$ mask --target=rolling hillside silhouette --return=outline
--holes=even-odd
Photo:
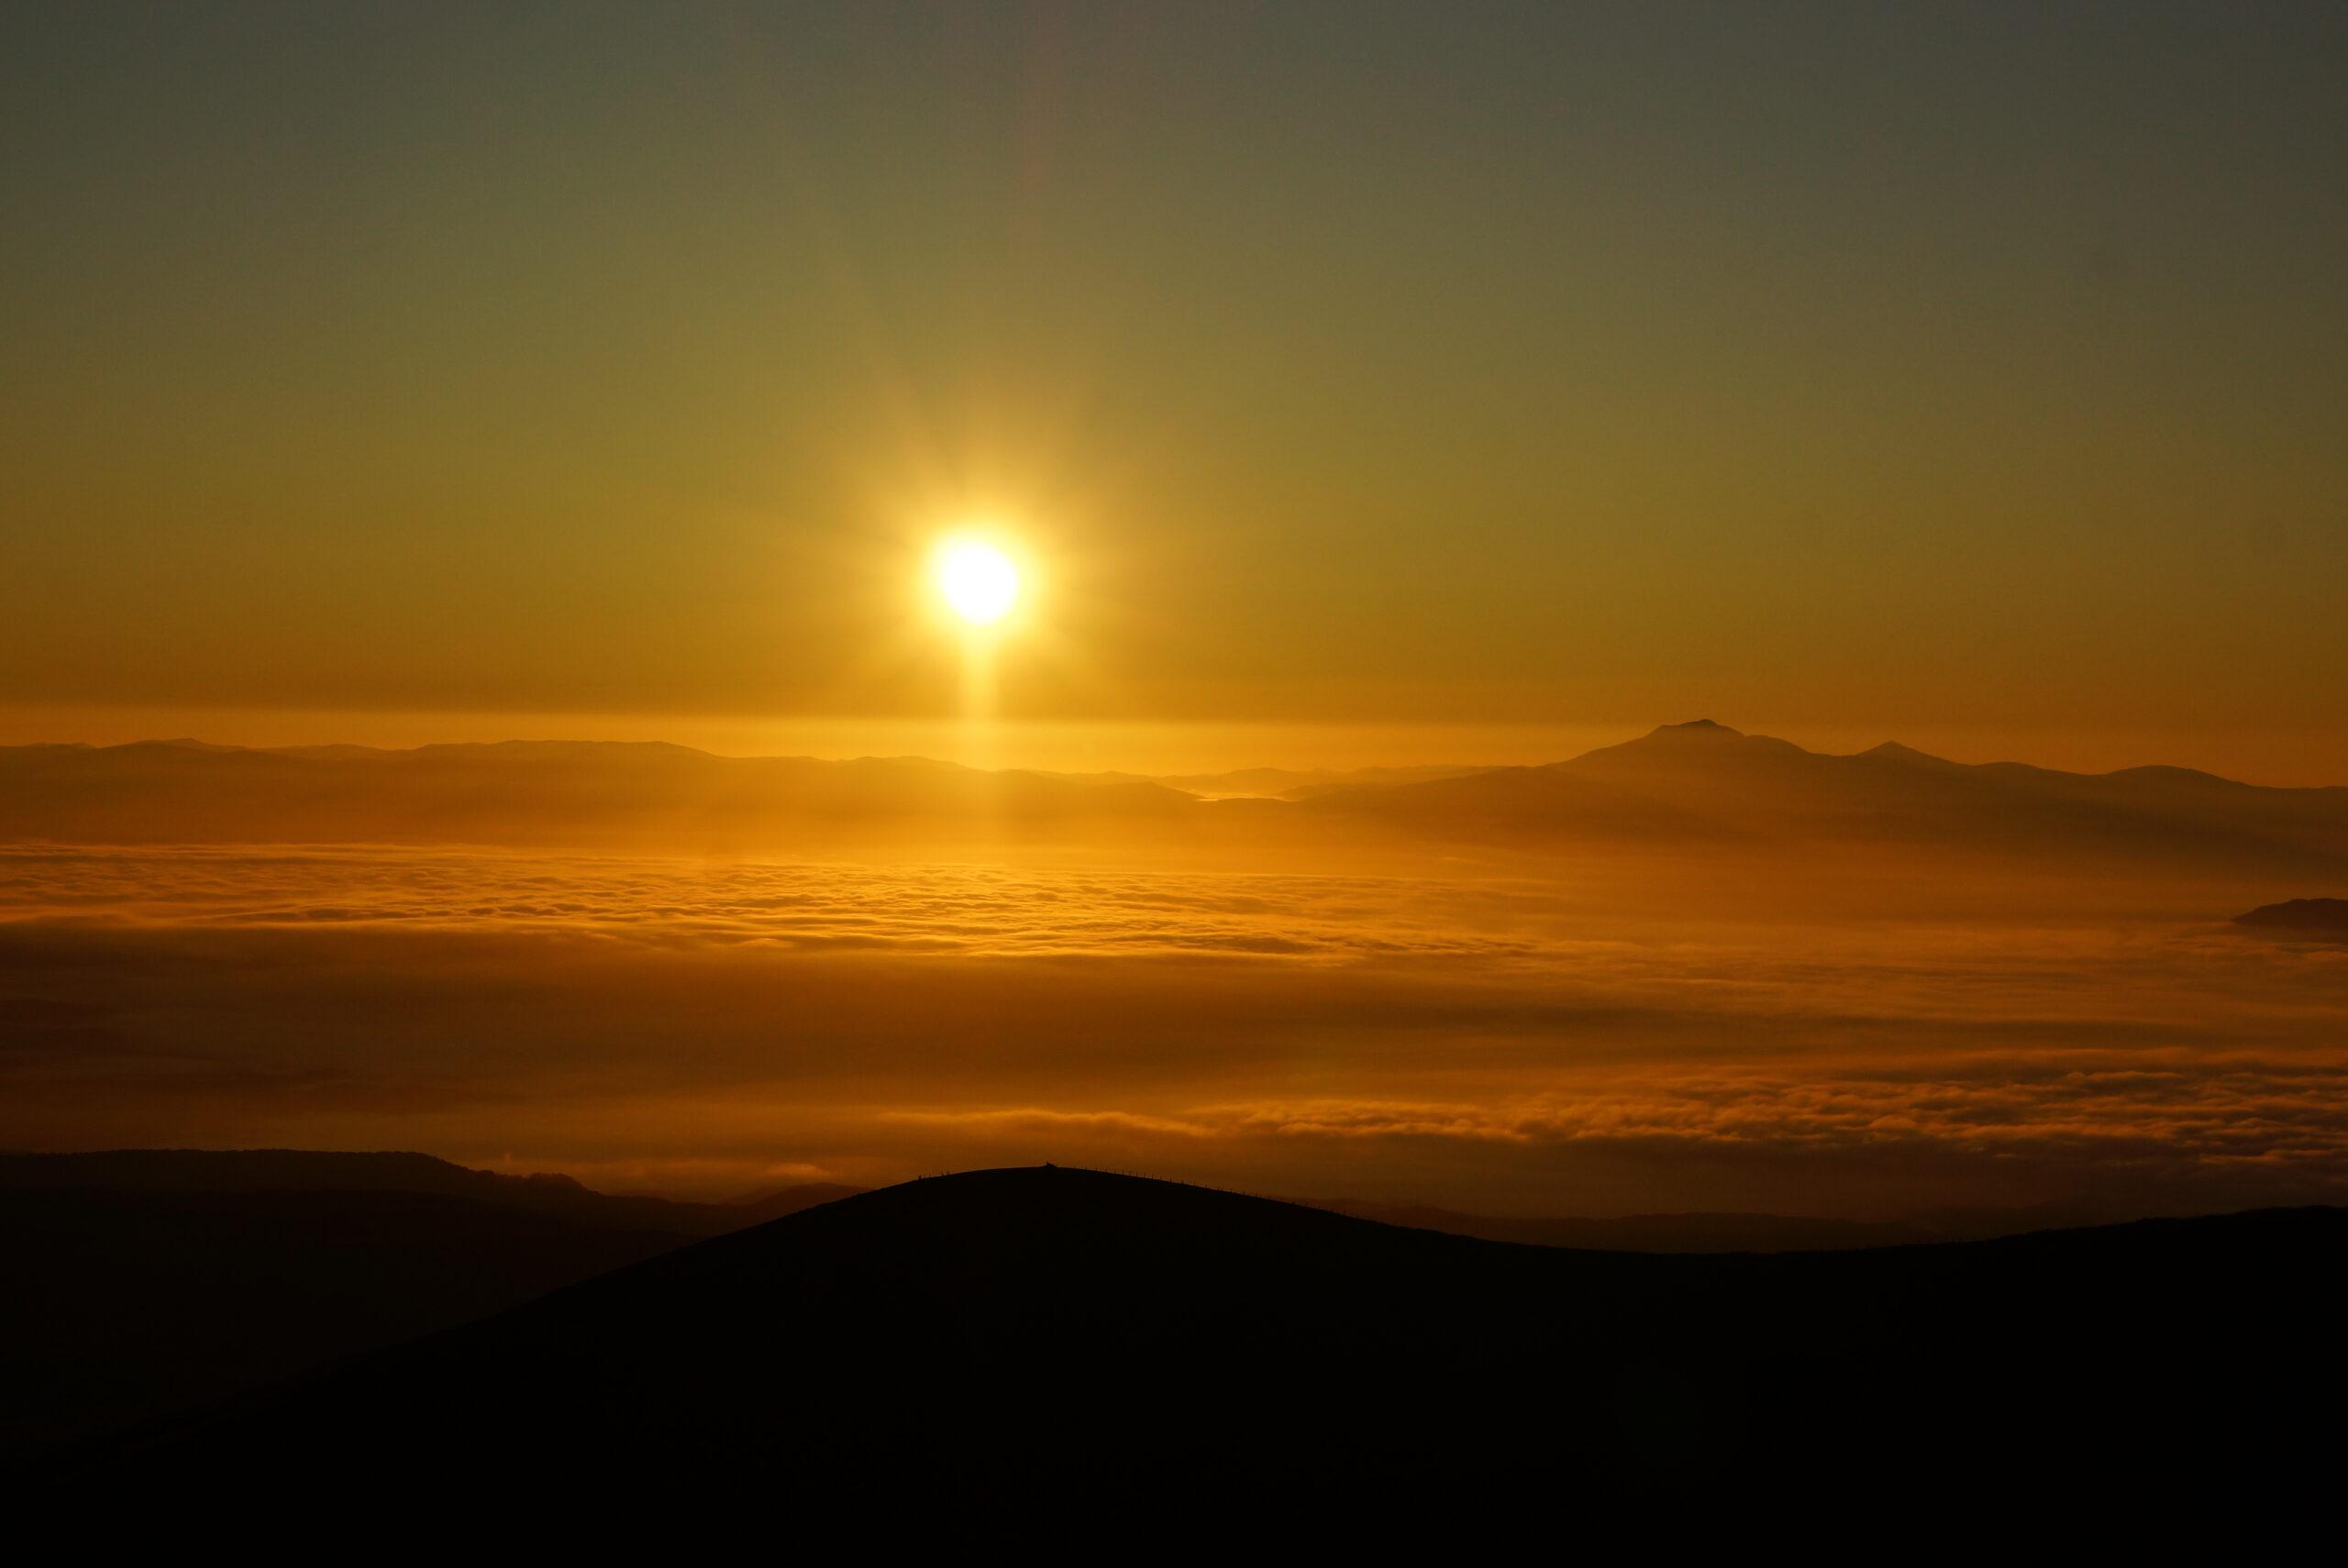
[[[382,751],[347,746],[254,750],[179,742],[0,748],[0,841],[107,844],[307,843],[475,844],[690,853],[1045,844],[1330,847],[1363,842],[1468,843],[1532,852],[1586,846],[1932,850],[2040,863],[2048,857],[2313,876],[2348,867],[2348,788],[2275,790],[2162,767],[2085,776],[2012,764],[1957,765],[1892,744],[1854,756],[1830,756],[1699,720],[1544,767],[1377,769],[1330,778],[1265,771],[1155,781],[1128,776],[989,772],[920,759],[729,758],[662,744],[515,743]],[[1217,794],[1236,784],[1268,793],[1206,801],[1174,783]]]
[[[609,1270],[858,1190],[824,1185],[784,1188],[739,1204],[697,1204],[596,1194],[562,1176],[506,1177],[412,1154],[327,1154],[296,1151],[124,1151],[78,1154],[0,1154],[0,1256],[7,1259],[12,1285],[0,1298],[0,1464],[253,1388],[317,1364],[471,1320]]]
[[[504,1176],[410,1153],[129,1150],[65,1154],[0,1154],[0,1255],[14,1259],[25,1285],[0,1298],[0,1381],[13,1391],[0,1427],[0,1465],[238,1395],[319,1364],[469,1321],[616,1267],[864,1191],[835,1184],[796,1184],[716,1204],[602,1194],[559,1175]],[[1311,1205],[1390,1224],[1530,1244],[1652,1252],[1768,1251],[1867,1246],[1961,1234],[2005,1234],[2048,1221],[2022,1214],[1970,1216],[1967,1230],[1751,1214],[1660,1214],[1615,1218],[1504,1218],[1379,1203],[1325,1202]]]
[[[1748,1213],[1656,1213],[1610,1217],[1477,1215],[1427,1206],[1343,1200],[1320,1200],[1308,1205],[1384,1224],[1528,1245],[1645,1253],[1764,1253],[1855,1249],[1949,1239],[1955,1227],[1931,1227],[1913,1221],[1867,1221]],[[2029,1228],[2010,1216],[1983,1216],[1960,1233],[1970,1237],[2011,1232]]]
[[[1500,768],[1439,780],[1320,795],[1300,808],[1417,834],[1507,845],[1702,843],[1721,848],[1765,844],[1924,848],[2025,856],[2054,856],[2155,864],[2327,867],[2348,864],[2348,789],[2278,789],[2242,784],[2187,769],[2149,767],[2088,776],[2012,764],[1958,765],[1891,743],[1855,756],[1824,755],[1705,721],[1661,726],[1643,738],[1546,767]]]
[[[1042,829],[1061,832],[1096,823],[1145,823],[1198,807],[1193,797],[1147,782],[1080,782],[1032,772],[988,772],[918,758],[730,758],[660,743],[520,743],[434,745],[395,752],[348,746],[255,750],[175,741],[104,746],[0,747],[0,840],[88,843],[327,843],[556,845],[693,851],[818,844],[874,834],[918,842],[927,832],[966,835],[980,826],[1013,838]]]
[[[2270,931],[2312,936],[2348,939],[2348,899],[2326,898],[2302,898],[2265,905],[2234,917],[2240,925]]]
[[[934,1178],[847,1198],[675,1252],[94,1455],[60,1482],[59,1499],[127,1496],[216,1515],[256,1482],[308,1509],[456,1522],[484,1505],[515,1520],[545,1497],[593,1497],[613,1521],[695,1503],[787,1521],[796,1540],[863,1529],[899,1541],[993,1530],[1033,1541],[1119,1518],[1213,1530],[1267,1519],[1353,1534],[1537,1496],[1545,1510],[1620,1507],[1623,1488],[1742,1490],[1761,1484],[1940,1486],[1992,1454],[2001,1475],[2060,1462],[2073,1482],[2221,1451],[2233,1462],[2286,1446],[2287,1408],[2321,1408],[2342,1389],[2343,1348],[2332,1324],[2348,1211],[2293,1210],[2047,1233],[1988,1242],[1754,1256],[1652,1256],[1520,1247],[1379,1225],[1315,1209],[1133,1177],[1041,1167]]]

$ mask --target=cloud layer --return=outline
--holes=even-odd
[[[1559,880],[1021,866],[689,864],[360,850],[87,852],[0,850],[0,1143],[27,1148],[167,1143],[399,1147],[700,1191],[751,1185],[774,1169],[868,1181],[985,1162],[1060,1158],[1306,1195],[1377,1197],[1518,1213],[1742,1209],[1872,1217],[1962,1206],[2039,1204],[2115,1213],[2348,1197],[2348,948],[2258,939],[2167,910],[2115,916],[2110,890],[2021,913],[1941,919],[1661,911]]]

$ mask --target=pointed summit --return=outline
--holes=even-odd
[[[1744,733],[1708,718],[1659,725],[1634,740],[1594,750],[1568,762],[1550,766],[1567,768],[1647,768],[1659,766],[1673,768],[1700,767],[1709,771],[1722,767],[1760,765],[1778,766],[1813,755],[1782,739]]]
[[[1944,767],[1953,767],[1956,766],[1944,759],[1895,742],[1887,741],[1864,752],[1856,754],[1859,757],[1890,763]]]

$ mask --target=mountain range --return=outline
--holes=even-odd
[[[2302,935],[2348,939],[2348,900],[2333,898],[2302,898],[2265,905],[2234,917],[2237,923],[2248,927]]]
[[[255,750],[180,742],[0,748],[0,842],[88,844],[319,843],[472,844],[678,853],[790,853],[847,846],[982,848],[991,845],[1468,845],[1545,854],[1588,847],[1692,846],[1711,852],[1908,846],[2033,863],[2054,858],[2319,878],[2348,872],[2348,788],[2284,789],[2242,784],[2188,769],[2150,767],[2088,776],[2008,763],[1961,765],[1890,744],[1852,756],[1828,755],[1699,720],[1550,766],[1365,772],[1357,775],[1077,776],[974,769],[916,758],[728,758],[663,744],[516,743],[381,751],[345,746]]]

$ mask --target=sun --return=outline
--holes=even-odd
[[[1000,549],[981,540],[964,538],[947,541],[936,549],[933,569],[938,591],[954,613],[971,625],[990,625],[1002,619],[1016,601],[1020,587],[1019,573],[1013,560]]]

